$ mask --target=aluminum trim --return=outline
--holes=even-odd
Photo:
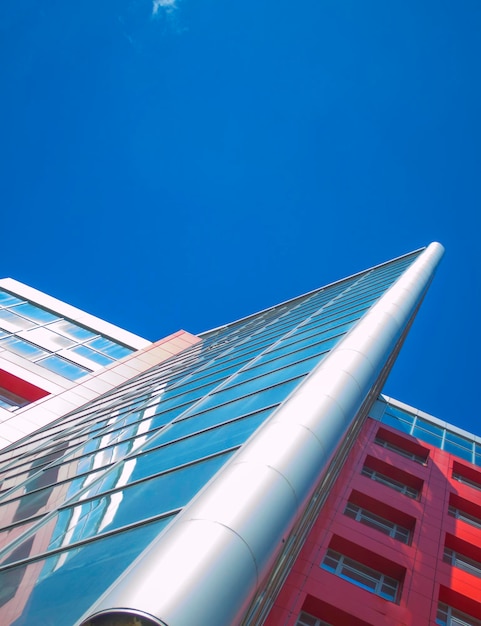
[[[285,540],[307,505],[326,468],[388,361],[426,291],[444,250],[440,243],[430,245],[321,363],[309,375],[239,452],[181,513],[171,527],[152,544],[92,608],[89,614],[116,610],[120,606],[152,614],[170,626],[224,626],[239,622],[281,550]]]

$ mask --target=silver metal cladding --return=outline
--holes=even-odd
[[[239,622],[283,547],[283,543],[300,516],[340,443],[377,379],[425,293],[444,251],[440,244],[432,243],[412,264],[321,363],[317,366],[235,456],[182,512],[165,534],[152,543],[149,547],[91,610],[89,615],[126,608],[152,614],[169,626],[224,626]]]

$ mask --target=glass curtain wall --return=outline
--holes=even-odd
[[[74,624],[89,607],[210,480],[418,256],[418,252],[377,267],[235,323],[200,335],[203,341],[120,386],[0,453],[0,622],[16,624]]]

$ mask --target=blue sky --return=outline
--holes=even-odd
[[[481,186],[481,3],[477,0],[408,0],[401,2],[342,0],[260,0],[256,3],[235,3],[222,0],[113,0],[70,2],[63,0],[3,0],[0,4],[0,197],[3,213],[1,275],[11,276],[154,341],[180,328],[199,333],[437,240],[447,248],[444,260],[385,390],[388,394],[481,435],[479,405],[474,399],[479,383],[480,262],[479,257]]]

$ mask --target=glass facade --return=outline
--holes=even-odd
[[[321,564],[322,568],[360,587],[385,599],[395,602],[398,596],[399,588],[399,581],[352,559],[333,550],[329,549],[326,554]]]
[[[382,414],[378,419],[384,423],[438,448],[481,467],[481,439],[467,432],[463,432],[432,417],[428,419],[417,415],[413,412],[387,402],[378,401],[377,405],[382,407]]]
[[[418,256],[419,251],[200,336],[203,341],[178,354],[0,452],[0,619],[16,626],[46,622],[53,626],[75,623],[91,605],[214,476],[321,361]],[[47,316],[42,322],[35,320],[35,329],[48,330],[76,343],[69,348],[73,356],[81,347],[115,359],[118,355],[105,338],[74,337],[86,329],[65,329],[66,320],[51,319]],[[4,296],[5,311],[13,314],[22,303]],[[31,357],[37,362],[55,359],[56,355]],[[11,333],[6,340],[18,339]],[[56,610],[52,615],[53,596]]]
[[[76,380],[92,371],[97,370],[133,352],[133,350],[82,326],[50,312],[43,308],[19,298],[0,288],[0,348],[18,355],[67,379]]]

